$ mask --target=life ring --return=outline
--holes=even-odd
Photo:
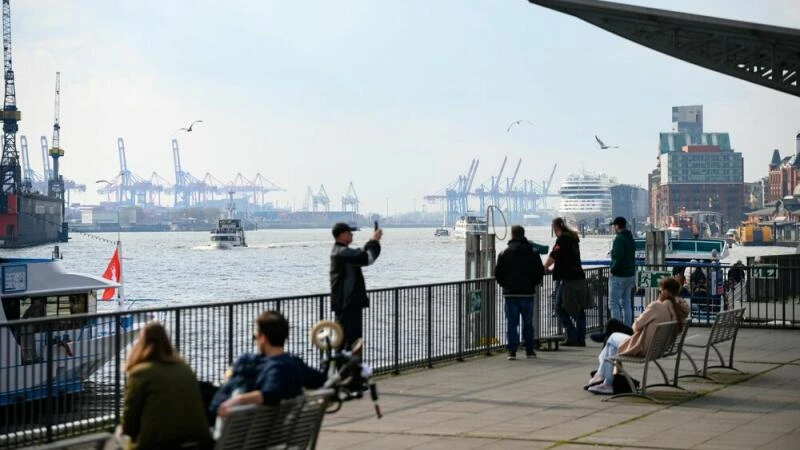
[[[68,357],[73,357],[74,355],[72,347],[69,342],[62,340],[57,341],[57,346],[61,348]]]
[[[311,329],[309,335],[312,344],[320,350],[326,350],[330,347],[336,349],[340,347],[343,341],[343,330],[340,324],[330,320],[321,320],[314,325]]]

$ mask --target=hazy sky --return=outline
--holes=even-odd
[[[40,135],[52,136],[54,72],[61,71],[63,170],[67,177],[89,185],[89,194],[71,199],[96,202],[94,179],[114,177],[119,171],[116,138],[125,138],[129,170],[148,179],[153,171],[174,182],[170,141],[176,129],[196,119],[205,120],[190,134],[179,134],[184,169],[201,178],[207,171],[226,182],[240,172],[249,179],[259,173],[287,190],[268,197],[282,205],[301,207],[307,186],[325,186],[337,210],[350,181],[354,182],[363,211],[385,212],[388,197],[390,213],[422,207],[424,195],[437,192],[468,169],[472,157],[481,159],[475,185],[497,173],[504,156],[510,157],[506,176],[521,157],[520,177],[542,180],[558,162],[554,184],[581,167],[611,174],[623,182],[646,186],[646,174],[655,167],[658,132],[670,130],[672,105],[703,104],[706,131],[730,131],[733,147],[744,154],[746,182],[764,175],[773,149],[793,151],[795,133],[800,129],[800,102],[798,98],[712,72],[644,48],[571,17],[518,0],[301,1],[185,0],[112,1],[14,0],[12,4],[14,65],[21,117],[20,132],[29,138],[32,166],[41,173]],[[629,3],[800,28],[800,10],[793,0],[732,1],[728,0],[636,0]],[[595,133],[621,149],[602,151],[593,143]],[[535,123],[506,131],[509,122],[522,118]]]

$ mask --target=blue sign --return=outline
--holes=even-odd
[[[10,293],[25,292],[27,289],[27,265],[23,264],[21,265],[8,265],[2,266],[2,293]]]

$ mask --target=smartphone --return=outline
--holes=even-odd
[[[379,225],[377,220],[375,221],[374,222],[374,229],[376,232],[379,228]]]

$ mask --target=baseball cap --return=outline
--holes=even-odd
[[[332,233],[334,237],[338,237],[341,233],[349,231],[351,232],[355,231],[359,231],[359,227],[349,225],[349,224],[343,222],[339,222],[334,225],[332,229]]]
[[[617,216],[610,224],[609,222],[610,227],[612,225],[618,225],[622,227],[626,227],[627,222],[625,218],[621,216]]]

